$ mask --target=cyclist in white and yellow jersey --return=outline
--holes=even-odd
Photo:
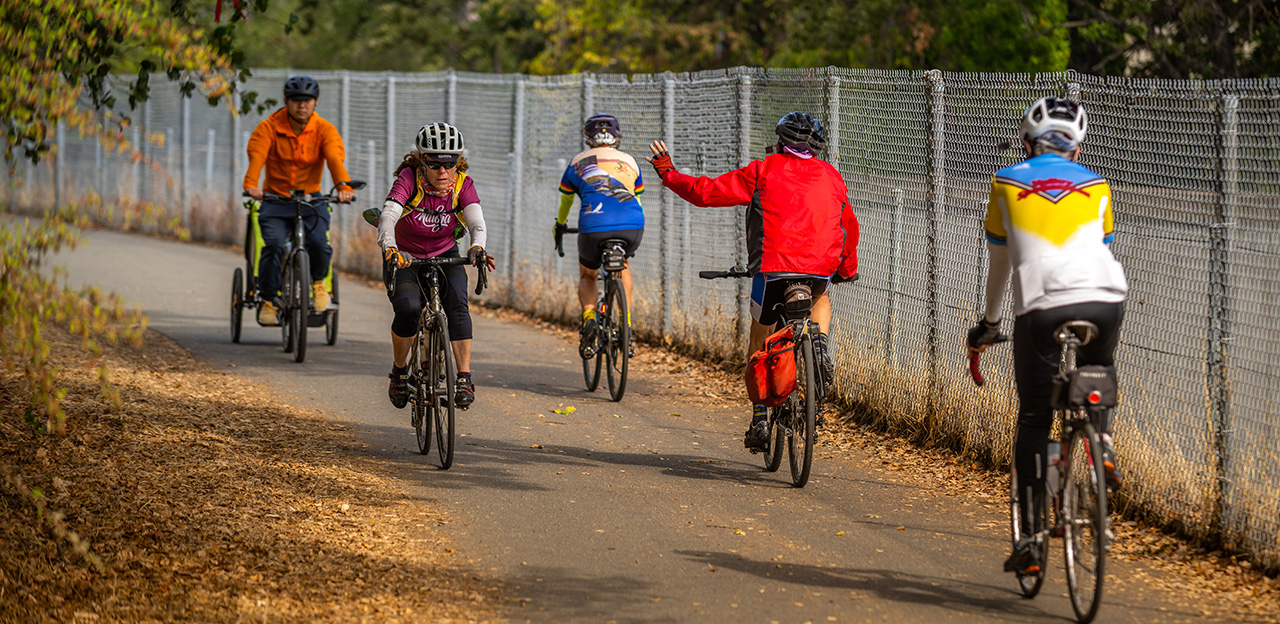
[[[1035,101],[1023,114],[1019,131],[1028,160],[998,171],[994,176],[985,221],[989,257],[984,315],[968,333],[968,348],[979,352],[994,342],[998,335],[1002,300],[1012,273],[1013,290],[1015,379],[1020,403],[1013,457],[1024,507],[1021,514],[1024,524],[1033,522],[1045,491],[1044,478],[1053,410],[1050,403],[1053,376],[1058,371],[1060,350],[1052,332],[1065,321],[1080,319],[1093,322],[1100,330],[1098,337],[1078,350],[1077,364],[1113,366],[1127,290],[1125,272],[1108,247],[1114,238],[1112,195],[1106,179],[1076,162],[1088,125],[1086,111],[1077,103],[1067,99],[1048,97]],[[1027,538],[1005,562],[1005,570],[1027,574],[1039,570],[1038,552]],[[1119,483],[1107,412],[1097,424],[1103,438],[1104,464],[1108,485],[1117,489]],[[1036,528],[1024,525],[1022,535],[1033,535]]]

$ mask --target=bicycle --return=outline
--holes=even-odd
[[[764,468],[771,473],[777,471],[781,465],[782,449],[785,440],[793,487],[804,487],[810,476],[816,430],[816,419],[821,410],[828,382],[818,361],[813,338],[819,327],[810,317],[812,303],[811,290],[806,279],[787,280],[787,299],[782,305],[782,315],[775,327],[779,330],[790,324],[795,343],[797,386],[782,404],[768,409],[768,430],[769,448],[763,451]],[[735,266],[726,271],[699,271],[699,277],[703,279],[736,278],[752,277],[744,267]],[[793,289],[793,283],[802,287]]]
[[[1033,521],[1035,546],[1039,551],[1041,565],[1037,571],[1016,576],[1024,597],[1032,598],[1040,591],[1045,577],[1051,537],[1063,537],[1068,588],[1073,609],[1080,624],[1087,624],[1094,619],[1100,605],[1104,580],[1105,556],[1112,536],[1109,524],[1101,438],[1094,424],[1098,411],[1109,408],[1099,405],[1107,402],[1098,390],[1091,390],[1079,401],[1061,395],[1075,373],[1077,349],[1096,338],[1100,329],[1086,319],[1064,322],[1053,333],[1061,346],[1059,374],[1055,379],[1055,418],[1060,424],[1060,438],[1050,442],[1045,483],[1045,495]],[[1015,548],[1022,539],[1020,493],[1015,462],[1011,462],[1010,497],[1012,542]],[[970,372],[976,385],[984,384],[979,368],[979,353],[970,353]],[[1009,336],[1001,334],[996,342],[1008,342]]]
[[[603,250],[600,269],[597,278],[599,282],[596,307],[597,335],[590,357],[582,353],[584,379],[588,392],[594,392],[598,386],[602,368],[607,370],[607,377],[611,400],[617,402],[622,399],[626,388],[628,367],[632,346],[632,330],[628,322],[628,304],[622,284],[616,273],[627,268],[626,251],[627,241],[619,239],[606,239],[599,244]],[[560,257],[564,257],[562,233],[579,233],[578,228],[566,228],[555,236],[555,246]]]
[[[438,267],[470,264],[466,257],[435,257],[411,260],[410,268],[431,267],[426,273],[424,285],[422,273],[418,273],[418,285],[423,291],[425,304],[420,315],[418,332],[412,344],[408,360],[411,390],[409,399],[413,406],[411,412],[411,424],[415,428],[419,452],[424,455],[430,454],[432,429],[434,423],[437,452],[442,469],[449,469],[453,462],[455,443],[455,411],[454,398],[457,367],[448,333],[448,321],[440,299],[441,273]],[[487,285],[487,267],[482,261],[479,270],[475,294],[479,296]],[[394,267],[387,282],[389,290],[395,288]]]
[[[295,209],[294,226],[281,263],[281,313],[282,344],[284,352],[293,354],[296,362],[304,362],[306,353],[306,335],[308,327],[325,327],[327,345],[336,344],[338,329],[338,276],[331,269],[327,278],[332,304],[325,310],[315,310],[310,299],[310,259],[305,246],[306,231],[303,219],[303,208],[316,212],[318,207],[331,203],[338,203],[334,188],[330,193],[307,200],[305,192],[295,188],[288,197],[269,193],[263,193],[263,200],[281,203],[292,203]],[[259,290],[256,268],[259,261],[262,241],[256,218],[262,202],[252,199],[244,204],[247,211],[244,250],[246,265],[243,271],[238,266],[233,273],[230,313],[231,339],[233,343],[240,343],[244,308],[256,309],[267,299]],[[365,187],[364,181],[352,181],[345,184],[355,191]]]

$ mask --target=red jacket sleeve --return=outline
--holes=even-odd
[[[663,176],[663,184],[689,203],[704,207],[718,207],[744,205],[749,204],[757,189],[758,173],[761,161],[753,161],[746,166],[726,173],[715,178],[690,176],[673,170]]]
[[[859,241],[859,225],[857,219],[852,210],[850,204],[846,201],[841,208],[841,226],[844,231],[844,241],[841,256],[841,261],[838,272],[842,278],[853,278],[858,272],[857,246]]]

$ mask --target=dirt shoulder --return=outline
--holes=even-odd
[[[268,389],[201,365],[166,337],[150,331],[142,348],[108,347],[105,356],[124,408],[113,414],[101,398],[89,359],[65,333],[52,331],[52,356],[66,385],[67,436],[55,437],[33,433],[25,418],[21,371],[0,370],[0,615],[0,620],[30,622],[290,622],[294,621],[481,622],[497,620],[498,583],[455,562],[454,548],[434,528],[449,519],[434,506],[410,499],[344,427],[315,412],[283,404]],[[88,553],[102,562],[99,569],[42,519],[25,488],[38,488],[48,509],[65,515],[62,523],[89,543]]]

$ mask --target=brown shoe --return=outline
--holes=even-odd
[[[318,313],[325,311],[329,307],[331,300],[324,281],[319,280],[312,283],[312,300],[314,309]]]
[[[258,322],[264,326],[277,326],[280,324],[279,317],[279,311],[275,305],[269,301],[265,301],[259,309],[258,314]]]

